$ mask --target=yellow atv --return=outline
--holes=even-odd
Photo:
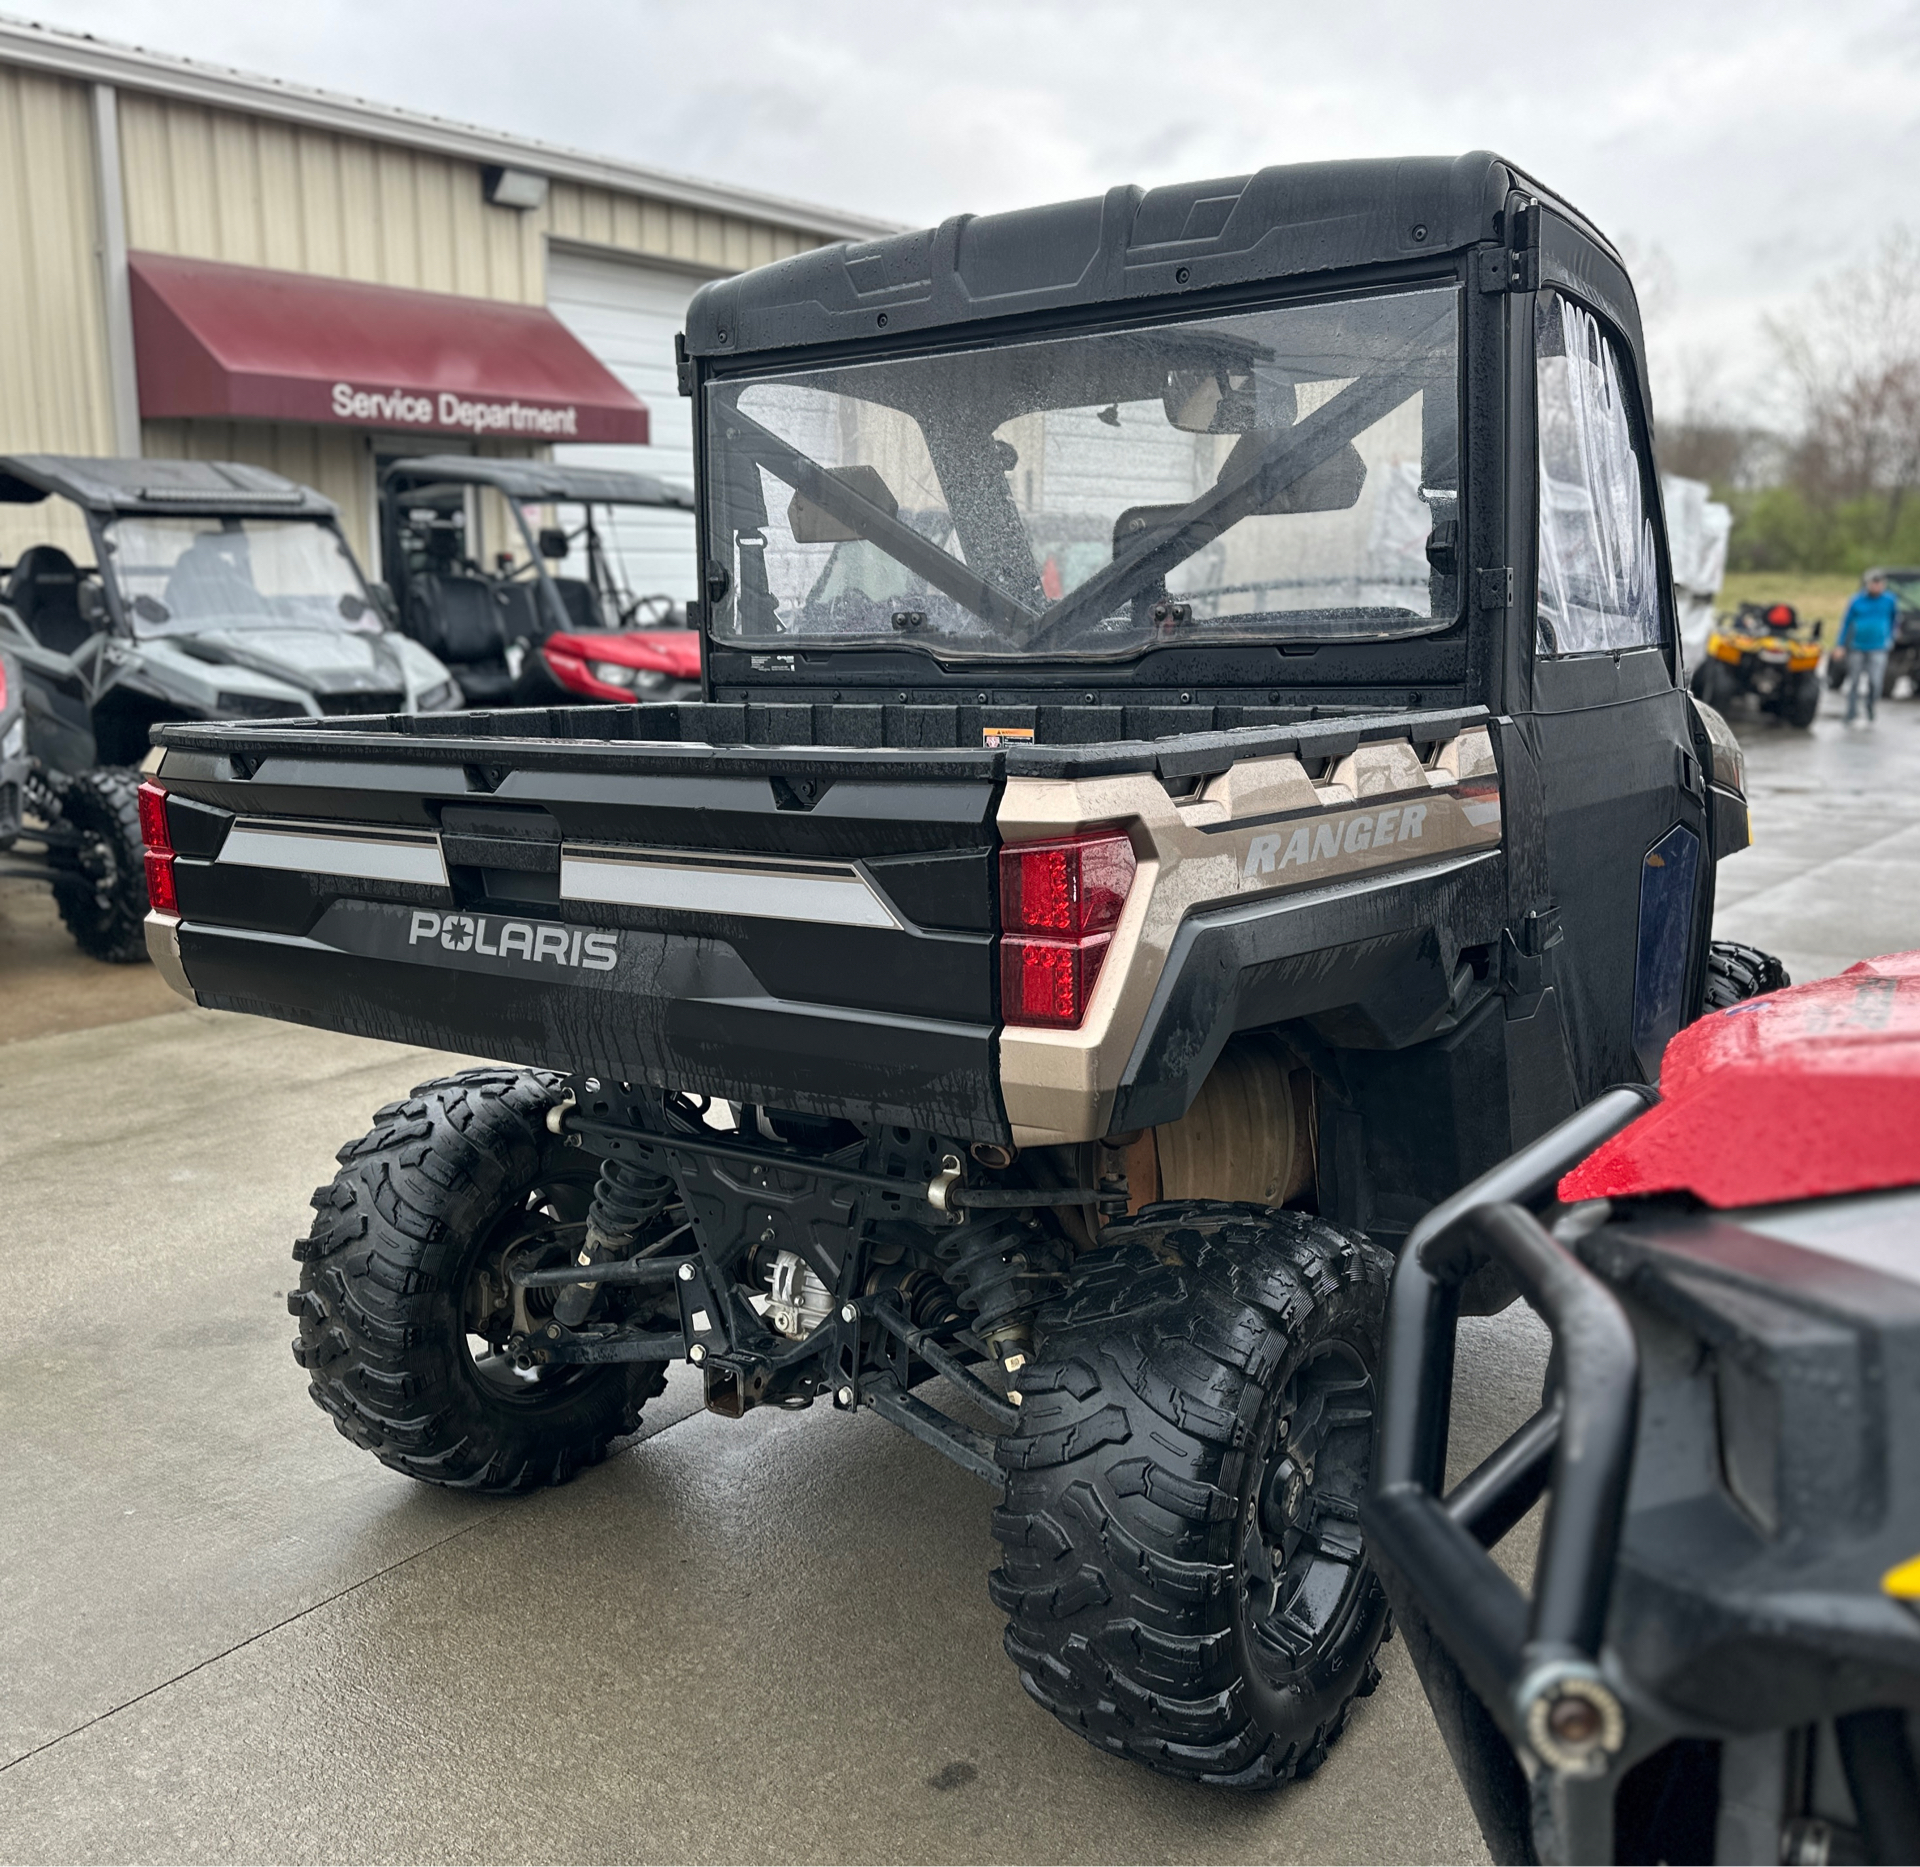
[[[1719,618],[1708,637],[1704,659],[1691,680],[1695,695],[1724,714],[1742,694],[1751,694],[1759,706],[1798,728],[1810,728],[1819,707],[1820,623],[1802,634],[1796,609],[1785,604],[1744,604],[1730,617]]]

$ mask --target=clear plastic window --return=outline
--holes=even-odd
[[[942,658],[1124,657],[1164,643],[1392,639],[1445,628],[1457,616],[1458,438],[1457,292],[1439,288],[833,367],[712,386],[708,404],[710,533],[730,587],[712,613],[715,636],[745,645],[906,645]]]
[[[343,541],[330,525],[304,520],[127,516],[112,520],[105,529],[106,562],[132,615],[135,633],[143,637],[233,627],[378,630],[382,625]]]
[[[1660,639],[1658,558],[1627,406],[1620,353],[1591,312],[1560,293],[1545,290],[1538,296],[1535,320],[1539,452],[1538,645],[1542,656],[1569,656],[1656,645]]]

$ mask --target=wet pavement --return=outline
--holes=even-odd
[[[1920,946],[1920,700],[1881,701],[1875,726],[1850,729],[1843,724],[1840,697],[1828,692],[1813,729],[1800,732],[1758,714],[1736,711],[1731,720],[1747,754],[1755,845],[1721,866],[1717,881],[1716,933],[1777,952],[1797,980],[1832,974],[1861,957]]]
[[[415,1486],[350,1447],[305,1397],[283,1299],[309,1192],[374,1108],[457,1060],[182,1007],[153,1015],[134,987],[41,941],[32,972],[1,970],[0,1242],[15,1338],[0,1373],[0,1859],[1267,1860],[1480,1860],[1483,1851],[1399,1642],[1383,1650],[1385,1680],[1316,1777],[1271,1797],[1190,1789],[1097,1754],[1031,1705],[1004,1656],[984,1580],[995,1559],[986,1489],[880,1421],[817,1410],[728,1422],[703,1413],[680,1370],[637,1441],[563,1489],[501,1504]],[[1892,704],[1871,736],[1822,720],[1810,736],[1745,719],[1758,843],[1721,874],[1721,932],[1774,947],[1802,978],[1920,939],[1920,705]],[[1541,1331],[1521,1312],[1467,1326],[1455,1456],[1471,1462],[1532,1408],[1543,1368]],[[17,908],[0,900],[0,962]]]

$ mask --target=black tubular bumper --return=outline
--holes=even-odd
[[[1566,1170],[1648,1106],[1649,1092],[1627,1087],[1609,1092],[1426,1216],[1406,1241],[1392,1285],[1375,1493],[1361,1513],[1371,1549],[1457,1767],[1497,1858],[1531,1859],[1527,1787],[1514,1755],[1526,1751],[1564,1778],[1578,1781],[1603,1775],[1626,1741],[1625,1712],[1597,1666],[1629,1476],[1635,1421],[1637,1352],[1632,1327],[1613,1293],[1548,1234],[1522,1203],[1550,1190]],[[1449,1495],[1443,1492],[1461,1285],[1488,1258],[1498,1261],[1553,1332],[1558,1380],[1548,1404]],[[1487,1551],[1551,1487],[1532,1599],[1524,1596]]]

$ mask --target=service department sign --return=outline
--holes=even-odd
[[[334,419],[357,424],[487,434],[520,434],[559,439],[576,438],[580,432],[579,410],[575,404],[549,405],[465,397],[447,389],[435,392],[366,389],[347,382],[334,382],[329,398]]]

